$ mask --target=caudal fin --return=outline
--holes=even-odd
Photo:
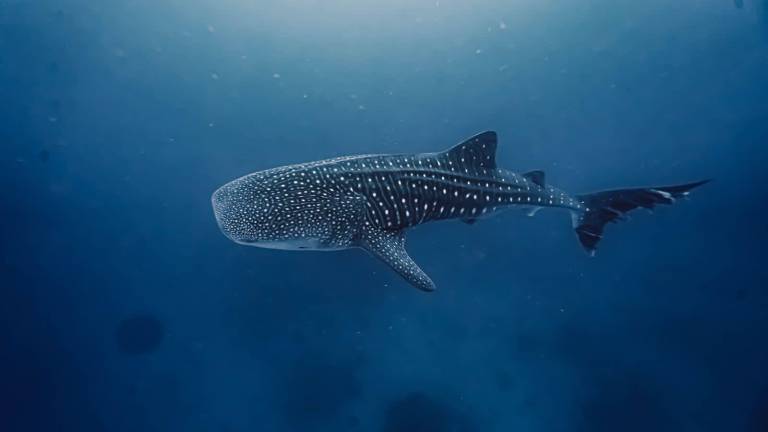
[[[573,221],[574,227],[580,242],[587,252],[594,256],[597,245],[602,238],[605,225],[609,222],[614,222],[626,219],[625,214],[637,208],[653,209],[657,204],[673,204],[677,199],[687,196],[691,190],[708,182],[708,180],[673,186],[612,190],[577,196],[584,206],[584,211],[574,213]]]

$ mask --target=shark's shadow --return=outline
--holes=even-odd
[[[359,398],[363,390],[363,385],[358,376],[361,361],[349,360],[339,361],[331,360],[319,352],[304,353],[290,368],[278,382],[278,393],[279,407],[284,420],[291,430],[317,430],[324,427],[330,427],[336,430],[347,430],[356,426],[359,422],[350,409],[352,402]]]
[[[761,397],[759,397],[754,406],[750,415],[748,431],[751,432],[768,432],[768,389],[766,389]]]
[[[654,382],[646,377],[625,370],[621,370],[614,374],[598,377],[593,381],[594,391],[592,395],[581,404],[581,420],[578,431],[593,432],[623,431],[627,432],[656,431],[677,431],[682,430],[682,426],[664,400],[662,391]]]
[[[478,431],[471,418],[467,413],[458,410],[449,405],[421,392],[411,392],[394,401],[388,406],[381,432],[473,432]]]

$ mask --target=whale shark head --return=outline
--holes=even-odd
[[[315,182],[309,181],[305,174],[289,170],[272,170],[250,174],[230,182],[216,190],[211,197],[214,214],[222,233],[236,243],[264,248],[297,250],[308,249],[338,249],[348,245],[356,231],[355,221],[360,218],[355,205],[343,202],[332,196]]]
[[[211,199],[214,213],[220,229],[225,236],[238,243],[252,245],[282,239],[271,222],[277,205],[272,198],[264,184],[254,175],[248,175],[223,185],[213,193]]]

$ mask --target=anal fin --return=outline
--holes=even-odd
[[[426,291],[435,291],[435,285],[431,279],[426,275],[407,253],[405,249],[405,231],[387,231],[374,228],[366,228],[363,232],[359,246],[369,251],[375,256],[387,264],[396,272],[412,285],[421,290]]]

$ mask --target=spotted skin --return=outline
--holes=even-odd
[[[543,172],[537,171],[520,174],[497,168],[495,157],[497,142],[496,132],[488,131],[474,136],[445,152],[421,154],[351,156],[277,168],[250,174],[226,184],[213,193],[212,202],[215,215],[222,232],[236,243],[266,248],[283,249],[336,250],[357,247],[364,248],[383,261],[414,286],[425,291],[434,291],[435,285],[405,251],[405,230],[430,221],[457,219],[470,223],[510,207],[525,207],[532,213],[542,207],[564,208],[581,215],[586,211],[584,199],[570,196],[560,190],[545,184]]]

